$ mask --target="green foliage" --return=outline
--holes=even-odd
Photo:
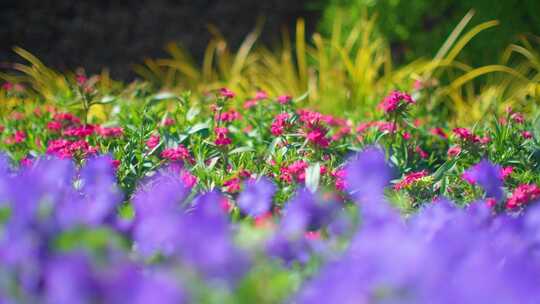
[[[421,57],[429,57],[439,48],[448,34],[467,11],[472,9],[476,12],[475,17],[471,24],[473,26],[489,20],[499,20],[501,24],[499,28],[490,30],[479,37],[459,56],[462,61],[479,65],[484,65],[498,62],[500,52],[509,44],[516,40],[518,34],[527,33],[540,34],[540,17],[536,12],[540,11],[540,2],[533,0],[522,1],[514,0],[497,1],[483,0],[446,0],[440,1],[418,0],[323,0],[322,3],[324,7],[323,18],[320,25],[322,31],[327,34],[331,33],[335,18],[340,17],[347,31],[352,29],[356,21],[365,11],[378,14],[379,21],[377,23],[376,32],[385,37],[393,44],[395,55],[402,60],[408,61]],[[339,15],[339,10],[345,10],[347,14]]]

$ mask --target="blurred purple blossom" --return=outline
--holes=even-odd
[[[263,214],[269,211],[271,207],[272,203],[272,198],[276,190],[275,185],[267,178],[263,177],[258,180],[248,180],[245,185],[245,188],[238,198],[238,205],[241,210],[250,216],[255,217]]]

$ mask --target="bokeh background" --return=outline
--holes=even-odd
[[[439,0],[267,0],[263,1],[245,0],[143,0],[138,1],[118,0],[75,1],[69,0],[1,0],[0,5],[0,62],[11,62],[20,59],[11,49],[15,45],[25,48],[49,65],[60,70],[71,69],[81,66],[92,72],[97,72],[104,68],[110,69],[113,77],[128,80],[134,76],[130,64],[141,62],[146,57],[154,58],[163,55],[163,47],[167,42],[174,41],[184,46],[197,60],[201,58],[211,37],[207,25],[214,25],[226,38],[233,48],[238,46],[259,20],[264,22],[263,32],[259,41],[267,45],[272,45],[279,41],[282,28],[293,28],[296,18],[306,19],[308,33],[318,30],[329,35],[336,18],[336,13],[340,8],[347,12],[340,17],[345,29],[350,29],[362,13],[378,14],[377,31],[389,41],[394,59],[398,62],[406,62],[422,56],[432,56],[468,10],[474,9],[476,13],[471,26],[488,20],[499,19],[502,25],[476,37],[460,57],[464,60],[484,64],[495,62],[504,47],[516,40],[519,34],[540,33],[540,0]]]

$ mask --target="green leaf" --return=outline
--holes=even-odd
[[[305,179],[306,187],[312,192],[316,192],[318,188],[320,179],[320,165],[318,162],[306,168],[306,175]]]
[[[247,152],[251,152],[255,151],[255,149],[251,147],[245,146],[243,147],[239,147],[232,150],[228,153],[229,155],[241,153]]]
[[[198,123],[194,125],[189,129],[188,134],[193,134],[198,132],[202,130],[209,129],[209,123],[207,122],[203,123]]]
[[[196,107],[193,107],[189,109],[186,115],[186,119],[189,121],[192,121],[200,112],[200,108]]]
[[[294,102],[297,103],[302,101],[308,97],[309,95],[309,91],[306,91],[305,93],[298,97],[294,99]]]

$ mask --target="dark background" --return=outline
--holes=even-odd
[[[72,70],[78,67],[84,67],[88,73],[98,72],[103,68],[109,68],[113,78],[130,79],[134,76],[131,70],[131,63],[141,63],[145,57],[154,58],[164,54],[163,47],[167,42],[178,41],[183,45],[196,57],[200,58],[210,38],[206,24],[215,24],[233,46],[237,46],[255,26],[258,17],[264,16],[265,24],[262,38],[265,43],[271,44],[280,37],[280,31],[283,26],[291,28],[298,17],[306,17],[309,28],[313,29],[318,17],[315,11],[306,9],[307,0],[142,0],[138,1],[120,0],[97,0],[93,1],[75,0],[0,0],[0,64],[22,60],[12,50],[13,45],[20,46],[34,54],[48,65],[60,70]]]

